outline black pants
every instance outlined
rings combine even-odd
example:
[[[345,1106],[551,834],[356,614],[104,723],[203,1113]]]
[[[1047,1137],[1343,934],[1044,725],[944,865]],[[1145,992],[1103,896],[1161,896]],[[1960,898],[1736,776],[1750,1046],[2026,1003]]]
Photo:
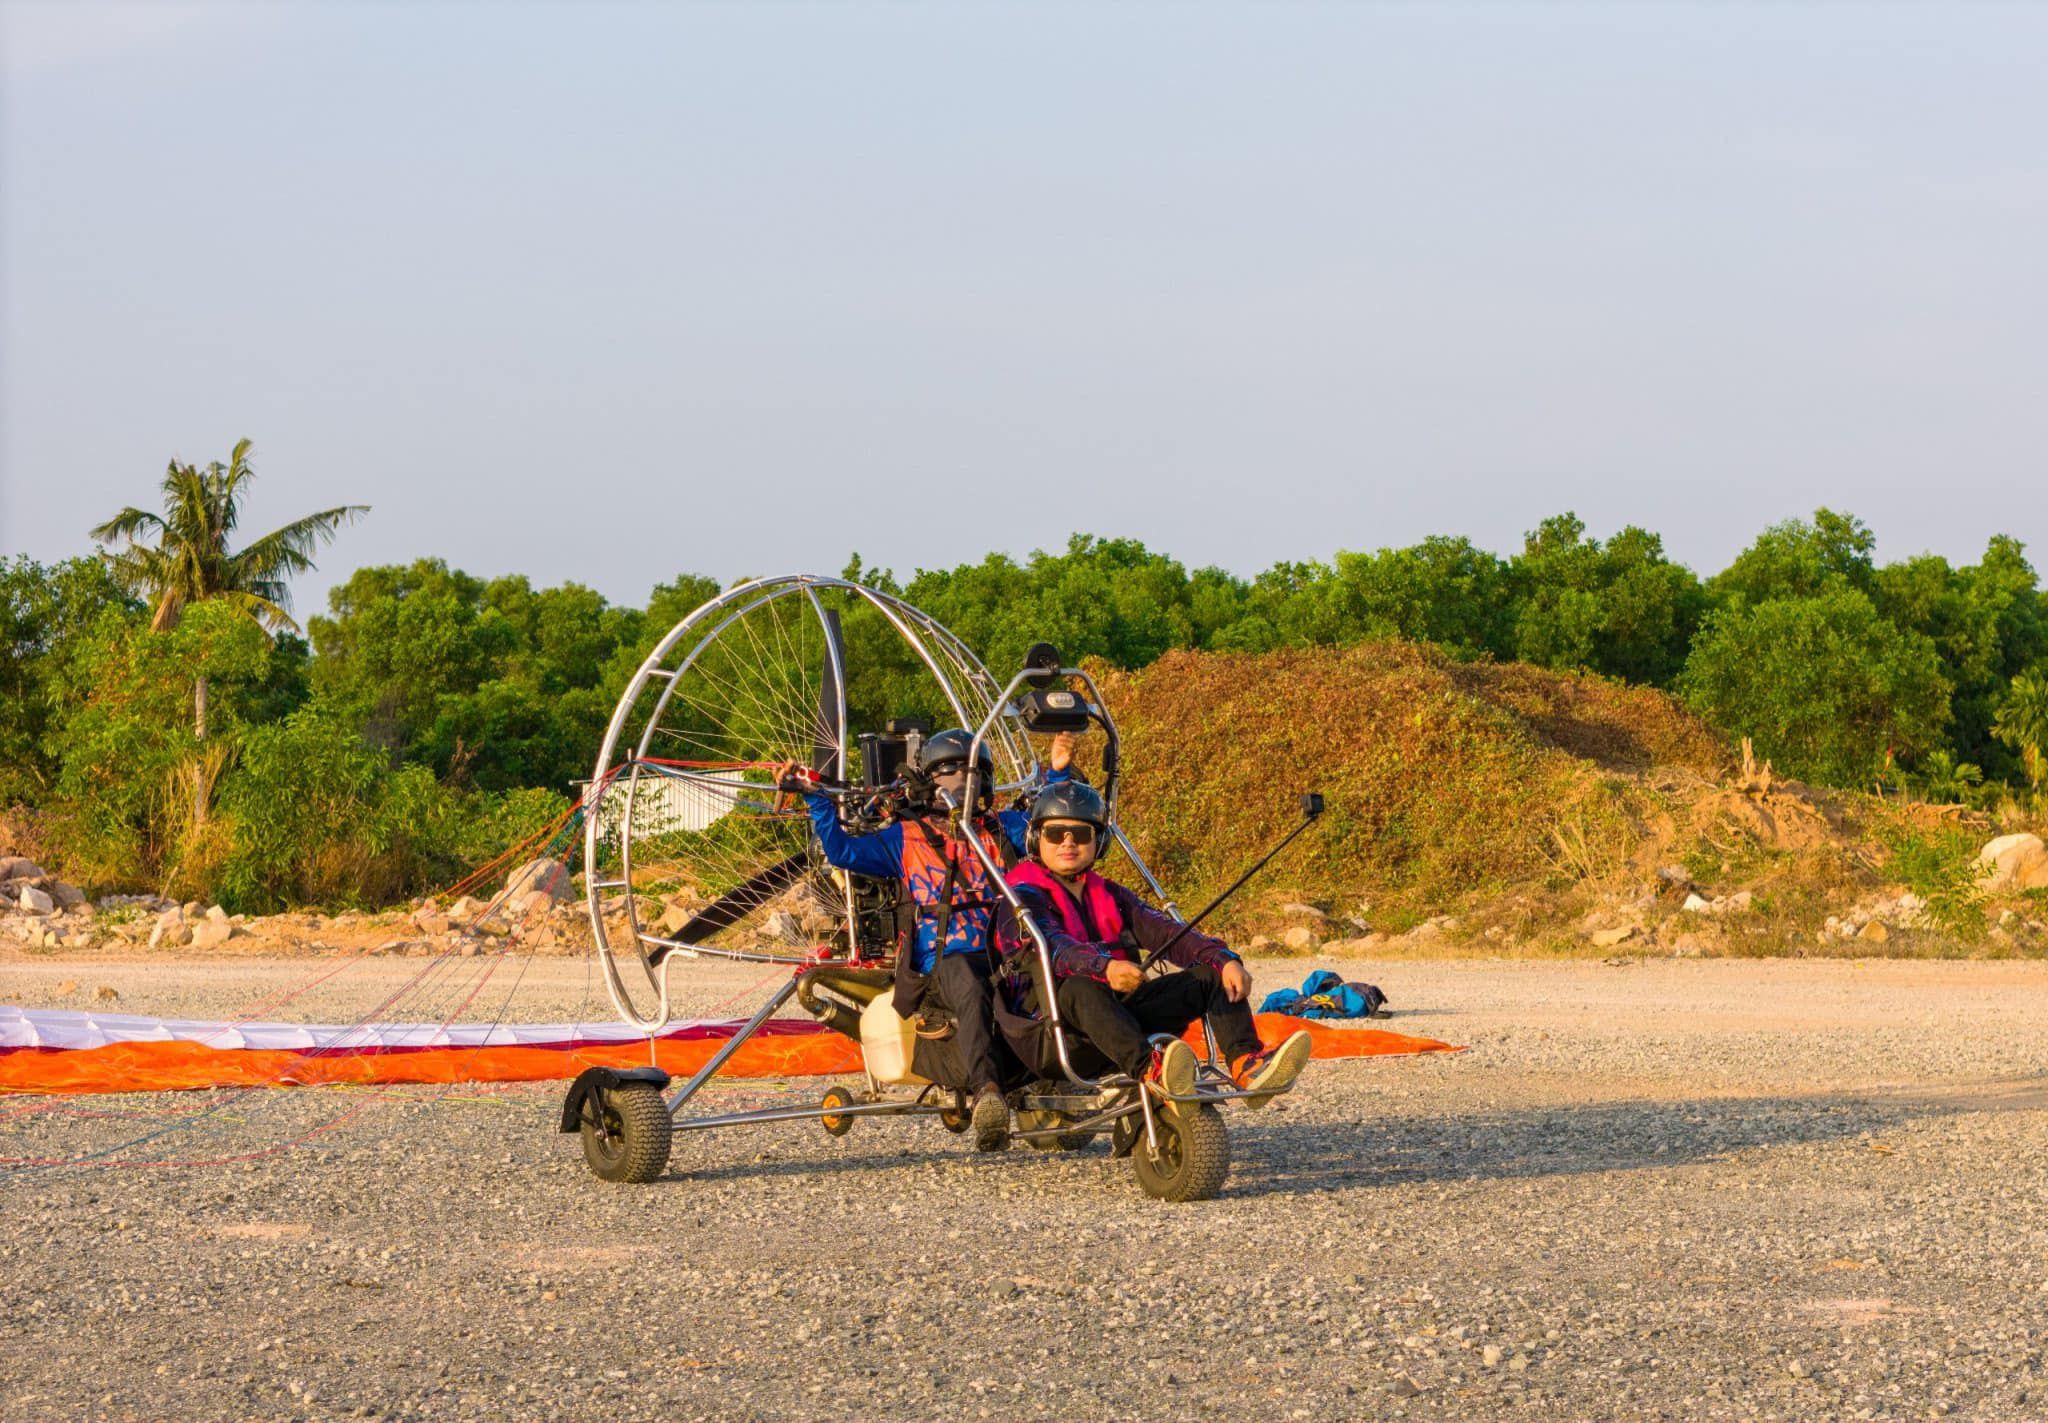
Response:
[[[1004,1076],[997,1058],[992,1015],[991,968],[985,953],[961,953],[941,956],[925,983],[925,1001],[935,1000],[955,1025],[954,1033],[946,1040],[920,1043],[917,1058],[921,1074],[948,1086],[974,1092],[988,1085],[1002,1086]],[[926,1061],[937,1069],[938,1075],[921,1070]],[[927,1046],[938,1050],[927,1054]]]
[[[1103,981],[1077,976],[1061,980],[1057,990],[1061,1019],[1069,1034],[1069,1049],[1076,1072],[1097,1077],[1110,1065],[1132,1076],[1140,1076],[1150,1063],[1149,1034],[1181,1034],[1197,1019],[1207,1016],[1226,1061],[1260,1048],[1249,1001],[1230,1002],[1223,989],[1219,969],[1201,965],[1147,979],[1127,996],[1118,996]]]

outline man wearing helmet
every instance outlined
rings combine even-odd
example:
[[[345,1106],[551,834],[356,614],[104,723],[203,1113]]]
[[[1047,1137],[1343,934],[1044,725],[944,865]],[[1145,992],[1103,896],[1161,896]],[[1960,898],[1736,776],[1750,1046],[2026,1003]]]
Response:
[[[1076,1071],[1095,1076],[1111,1068],[1159,1083],[1170,1096],[1185,1096],[1196,1088],[1197,1058],[1180,1036],[1196,1019],[1207,1017],[1228,1071],[1252,1108],[1262,1106],[1292,1085],[1309,1058],[1309,1034],[1299,1031],[1270,1051],[1260,1048],[1249,1000],[1251,978],[1242,961],[1218,939],[1189,930],[1092,868],[1108,830],[1102,795],[1083,782],[1050,783],[1033,801],[1026,834],[1027,859],[1009,872],[1008,880],[1049,940],[1060,1017],[1084,1042],[1069,1054]],[[1044,1067],[1042,1029],[1028,975],[1013,975],[1006,994],[1005,1034],[1027,1063]],[[1147,979],[1138,961],[1180,935],[1164,955],[1182,970]],[[1012,916],[1004,914],[1001,942],[1012,955],[1034,948]],[[1155,1053],[1149,1040],[1155,1034],[1172,1036],[1172,1044]]]
[[[897,954],[895,1006],[901,1017],[949,1018],[952,1053],[962,1080],[944,1084],[974,1094],[972,1114],[977,1148],[991,1151],[1008,1145],[1009,1119],[992,1013],[990,984],[995,966],[992,914],[1000,893],[988,881],[980,860],[956,835],[974,833],[995,864],[1010,866],[1022,853],[1027,821],[1019,810],[990,813],[995,776],[993,758],[985,745],[979,750],[976,806],[964,807],[971,733],[957,728],[934,733],[918,746],[918,770],[931,784],[939,814],[902,817],[875,833],[853,836],[843,828],[830,798],[814,793],[807,796],[808,811],[824,858],[834,867],[874,878],[899,879],[914,909],[914,922]],[[1052,739],[1047,784],[1067,781],[1075,739],[1069,733]],[[777,779],[786,782],[799,768],[794,761],[781,768]]]

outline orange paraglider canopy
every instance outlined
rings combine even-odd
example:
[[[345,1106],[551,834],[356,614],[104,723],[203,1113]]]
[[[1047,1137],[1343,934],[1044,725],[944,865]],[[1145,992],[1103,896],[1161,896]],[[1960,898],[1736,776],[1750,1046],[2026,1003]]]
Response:
[[[525,1025],[454,1028],[415,1024],[365,1024],[346,1027],[178,1022],[122,1015],[0,1010],[0,1093],[114,1093],[227,1087],[567,1080],[591,1066],[659,1066],[676,1077],[696,1072],[742,1025],[726,1020],[680,1024],[651,1039],[613,1025]],[[833,1075],[861,1071],[859,1045],[816,1022],[774,1019],[743,1044],[720,1070],[727,1076],[760,1078]],[[1385,1056],[1460,1050],[1439,1041],[1373,1029],[1335,1028],[1284,1015],[1259,1014],[1256,1024],[1269,1046],[1299,1028],[1311,1032],[1314,1058]],[[1199,1024],[1189,1038],[1200,1045]]]

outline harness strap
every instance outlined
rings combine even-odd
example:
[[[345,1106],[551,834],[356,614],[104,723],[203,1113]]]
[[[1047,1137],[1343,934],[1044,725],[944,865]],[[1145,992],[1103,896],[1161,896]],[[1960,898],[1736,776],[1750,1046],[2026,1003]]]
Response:
[[[954,894],[961,868],[961,854],[950,838],[935,836],[925,816],[905,822],[920,835],[929,849],[946,860],[947,868],[937,906],[915,905],[915,917],[922,917],[936,909],[934,963],[944,955],[955,910],[993,911],[999,901],[991,897],[956,900]],[[1007,833],[1001,833],[998,825],[998,832],[990,835],[997,848],[996,860],[1006,874],[1017,862],[1017,852]],[[998,961],[992,922],[985,949],[993,969]],[[986,833],[987,825],[984,817],[962,827],[967,835]],[[914,944],[906,944],[906,948],[914,952]]]

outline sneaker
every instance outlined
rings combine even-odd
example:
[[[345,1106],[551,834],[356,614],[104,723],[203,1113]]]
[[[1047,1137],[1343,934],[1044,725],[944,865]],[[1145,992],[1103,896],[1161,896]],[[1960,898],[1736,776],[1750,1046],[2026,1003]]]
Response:
[[[1152,1065],[1146,1076],[1147,1080],[1157,1085],[1170,1098],[1183,1098],[1193,1094],[1197,1084],[1198,1061],[1192,1048],[1184,1040],[1176,1039],[1165,1047],[1155,1051]]]
[[[975,1097],[971,1114],[971,1125],[974,1133],[976,1150],[986,1152],[1006,1149],[1010,1143],[1010,1116],[1008,1106],[1001,1092],[992,1087],[984,1087]]]
[[[1242,1055],[1231,1064],[1231,1076],[1238,1088],[1254,1094],[1242,1100],[1248,1108],[1260,1108],[1292,1087],[1311,1057],[1311,1041],[1308,1032],[1298,1030],[1273,1049]]]

